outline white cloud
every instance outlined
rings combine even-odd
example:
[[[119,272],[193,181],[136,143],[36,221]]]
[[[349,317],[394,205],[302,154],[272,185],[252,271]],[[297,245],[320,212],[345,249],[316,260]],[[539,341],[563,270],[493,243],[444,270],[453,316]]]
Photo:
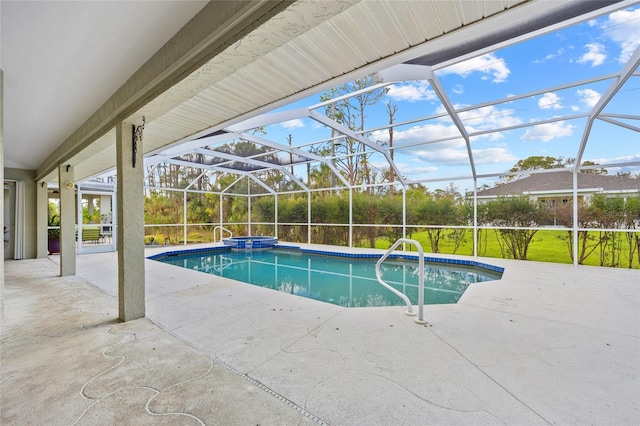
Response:
[[[532,62],[536,63],[542,63],[551,59],[562,56],[564,54],[564,50],[563,48],[559,48],[554,52],[550,53],[545,56],[544,59],[537,59]]]
[[[524,135],[519,139],[522,141],[538,141],[547,142],[554,139],[572,135],[575,126],[562,121],[557,121],[559,122],[547,123],[534,126],[526,131]]]
[[[418,161],[421,161],[438,164],[445,164],[450,166],[455,165],[469,165],[469,157],[466,148],[457,148],[450,147],[439,149],[426,149],[424,148],[413,150],[412,153]],[[494,147],[483,149],[473,149],[474,164],[504,163],[502,162],[511,163],[518,159],[505,148],[499,147]]]
[[[450,148],[434,149],[423,149],[411,151],[418,159],[432,163],[446,164],[451,165],[462,165],[469,164],[469,158],[466,150]]]
[[[387,96],[397,101],[404,101],[413,102],[427,100],[433,100],[437,99],[436,93],[431,88],[427,81],[419,81],[406,84],[394,84],[390,86]]]
[[[464,89],[462,85],[458,84],[452,88],[452,92],[456,94],[460,94],[464,93]]]
[[[457,74],[465,77],[474,72],[478,72],[484,74],[481,78],[488,79],[488,75],[492,75],[494,84],[506,81],[510,73],[510,71],[504,59],[496,57],[494,53],[490,53],[461,62],[442,69],[437,73],[442,74]]]
[[[541,109],[552,109],[556,110],[558,109],[562,109],[563,107],[560,101],[560,97],[554,93],[550,92],[546,92],[538,101],[538,107]]]
[[[505,148],[497,147],[492,148],[473,150],[474,162],[477,164],[502,163],[506,162],[513,163],[517,161],[517,157],[515,156]]]
[[[459,115],[468,133],[473,133],[478,131],[482,131],[513,126],[523,123],[521,119],[514,115],[515,111],[511,109],[500,109],[493,105],[462,112]],[[494,133],[484,137],[492,139],[499,139],[503,137],[500,133]],[[445,112],[444,107],[439,107],[435,113],[441,113]],[[451,119],[448,116],[440,119],[443,121],[451,123]],[[457,110],[465,106],[457,104],[454,106]]]
[[[576,91],[576,95],[580,98],[580,100],[585,106],[589,108],[593,108],[597,103],[602,95],[596,91],[591,89],[580,89]]]
[[[300,128],[304,127],[304,122],[300,119],[294,119],[292,120],[286,121],[281,123],[281,126],[286,129]]]
[[[624,63],[630,58],[633,53],[640,45],[640,8],[633,10],[628,9],[614,12],[608,16],[608,18],[603,25],[604,34],[614,42],[619,44],[621,51],[618,57],[619,62]]]
[[[605,52],[605,48],[602,44],[596,43],[590,43],[585,45],[587,52],[583,56],[578,59],[577,63],[590,63],[591,67],[599,66],[605,61],[607,56]]]
[[[415,161],[451,165],[469,165],[469,160],[466,145],[455,126],[450,124],[439,123],[420,126],[415,126],[406,130],[394,132],[394,147],[399,148],[421,142],[426,144],[409,147],[396,152],[413,156]],[[510,153],[506,147],[490,147],[481,149],[473,149],[474,161],[478,164],[489,163],[514,162],[518,160]],[[388,131],[374,132],[373,138],[388,142]],[[435,143],[427,142],[451,137],[453,139]],[[400,166],[403,173],[410,174],[404,167]]]
[[[466,128],[469,133],[473,133],[479,131],[483,131],[515,126],[521,124],[522,120],[518,117],[514,115],[514,110],[510,109],[500,109],[493,106],[489,106],[462,113],[461,118],[464,122]],[[494,140],[502,139],[504,137],[500,131],[482,136]]]
[[[464,144],[456,127],[452,125],[442,124],[431,124],[412,127],[406,130],[394,131],[394,146],[400,146],[409,144],[422,143],[444,138],[455,137],[459,137],[459,143]],[[387,129],[373,132],[372,139],[382,141],[388,143],[389,135]]]
[[[639,154],[635,154],[623,156],[619,156],[610,158],[602,157],[593,159],[589,159],[589,161],[592,161],[597,164],[619,163],[624,162],[636,162],[640,161],[640,152]]]
[[[412,165],[405,163],[396,163],[398,169],[402,171],[403,175],[410,176],[415,179],[417,174],[419,178],[421,174],[422,175],[427,175],[438,171],[438,168],[434,166],[424,166],[421,160],[415,159],[413,163],[418,163],[422,165],[413,167]]]
[[[564,49],[560,48],[556,50],[556,51],[545,56],[545,60],[548,60],[557,57],[561,56],[564,52]]]

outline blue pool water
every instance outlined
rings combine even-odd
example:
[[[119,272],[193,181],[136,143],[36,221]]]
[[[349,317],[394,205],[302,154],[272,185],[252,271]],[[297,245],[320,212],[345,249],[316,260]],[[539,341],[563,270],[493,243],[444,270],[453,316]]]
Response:
[[[304,253],[299,250],[286,250],[274,249],[262,251],[241,251],[219,250],[199,251],[183,254],[175,252],[152,256],[154,260],[300,296],[347,307],[404,306],[403,300],[378,283],[375,276],[375,264],[378,259],[360,259]],[[468,286],[473,283],[501,279],[501,268],[493,267],[496,271],[470,266],[441,263],[425,263],[425,304],[439,304],[456,303]],[[385,261],[382,266],[382,278],[389,284],[407,295],[414,305],[418,303],[418,262],[395,259]]]

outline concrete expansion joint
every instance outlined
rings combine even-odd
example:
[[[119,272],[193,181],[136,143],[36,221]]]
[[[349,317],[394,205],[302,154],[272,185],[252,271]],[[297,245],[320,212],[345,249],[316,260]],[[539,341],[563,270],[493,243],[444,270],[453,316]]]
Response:
[[[0,378],[0,385],[2,384],[7,380],[12,377],[16,375],[18,373],[13,373],[6,376],[7,377]]]
[[[155,398],[159,395],[161,395],[163,391],[151,387],[145,386],[138,386],[136,387],[128,387],[131,388],[142,388],[150,390],[155,393],[152,397],[148,399],[145,405],[145,411],[149,414],[155,416],[167,416],[176,415],[188,417],[193,419],[197,421],[201,426],[207,426],[201,419],[194,415],[189,413],[183,412],[167,412],[163,413],[155,412],[151,410],[150,405]],[[197,378],[191,378],[193,379],[186,380],[168,387],[164,390],[167,390],[179,385],[188,382]]]
[[[554,424],[548,420],[537,411],[517,396],[494,378],[485,371],[481,366],[474,362],[457,349],[456,347],[444,339],[436,333],[433,329],[428,329],[436,338],[449,347],[472,366],[479,372],[513,398],[538,417],[544,422],[549,425]]]
[[[364,374],[368,374],[379,377],[388,381],[392,383],[404,391],[410,394],[416,398],[428,404],[441,409],[446,410],[464,413],[471,413],[481,411],[476,409],[471,410],[467,410],[459,409],[437,403],[431,400],[427,399],[389,377],[383,374],[379,374],[371,371],[358,369],[348,369],[348,371],[356,372]]]
[[[210,354],[201,348],[187,340],[175,334],[170,330],[149,318],[146,318],[152,323],[170,335],[191,348],[197,352],[202,354],[208,358],[214,363],[224,368],[233,373],[280,401],[293,408],[301,414],[320,425],[326,426],[330,426],[329,424],[306,410],[302,407],[285,397],[279,394],[267,386],[216,357]]]
[[[114,332],[110,326],[104,333],[111,335],[129,336],[130,340],[117,345],[110,345],[105,348],[102,353],[103,357],[119,358],[118,362],[102,371],[91,378],[81,387],[81,397],[93,401],[74,422],[74,425],[81,421],[91,410],[97,404],[101,401],[127,389],[144,389],[152,391],[154,395],[148,399],[145,405],[145,410],[149,415],[158,416],[165,416],[174,415],[185,416],[193,419],[203,426],[206,424],[199,418],[192,414],[184,412],[154,412],[150,407],[154,399],[163,393],[162,392],[190,381],[198,379],[207,375],[213,367],[213,362],[211,362],[209,369],[202,375],[178,382],[170,386],[163,390],[160,390],[150,386],[124,386],[98,398],[90,397],[86,392],[87,387],[93,383],[97,379],[115,369],[119,366],[126,360],[126,356],[122,354],[108,353],[125,344],[133,343],[136,339],[136,334],[128,332]],[[80,328],[87,330],[84,324]]]
[[[203,426],[205,426],[205,422],[196,416],[192,414],[184,412],[175,412],[157,413],[151,410],[150,406],[153,400],[164,392],[177,386],[179,386],[189,382],[197,380],[206,376],[212,371],[214,365],[213,360],[210,359],[210,363],[209,367],[206,372],[198,376],[187,379],[174,384],[162,390],[148,388],[156,392],[156,394],[150,398],[145,405],[145,409],[149,414],[158,416],[159,415],[180,415],[184,416],[189,417],[197,421]]]
[[[85,410],[72,424],[75,425],[82,420],[83,417],[88,414],[93,407],[101,401],[121,392],[130,389],[144,389],[152,391],[154,395],[148,399],[145,405],[145,410],[149,415],[156,416],[184,416],[193,419],[203,426],[207,425],[198,417],[192,414],[184,412],[168,412],[162,413],[151,411],[150,405],[157,396],[162,394],[162,391],[149,386],[124,386],[99,398],[92,398],[84,396],[93,400],[92,404],[88,407]],[[168,389],[177,385],[173,385],[166,389]]]
[[[96,403],[106,397],[98,398],[94,398],[86,394],[86,390],[89,385],[102,376],[113,370],[125,361],[126,357],[121,354],[109,354],[108,352],[121,345],[108,345],[102,352],[102,356],[105,357],[120,358],[117,363],[103,370],[88,380],[81,388],[80,392],[83,398],[94,401],[76,420],[73,424],[77,424],[90,410]],[[117,335],[129,334],[132,338],[128,343],[135,341],[135,333],[111,333],[111,326],[105,332],[106,334]],[[86,330],[84,323],[81,328]],[[105,396],[111,395],[111,393]]]

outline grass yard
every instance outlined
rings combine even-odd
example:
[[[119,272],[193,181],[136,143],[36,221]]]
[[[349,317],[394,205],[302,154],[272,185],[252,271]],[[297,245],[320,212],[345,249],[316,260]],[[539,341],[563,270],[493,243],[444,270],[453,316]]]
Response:
[[[560,239],[568,236],[567,231],[546,230],[537,232],[529,246],[527,260],[556,263],[572,264],[566,240]],[[479,255],[484,257],[503,258],[497,238],[495,230],[483,230],[482,237],[479,241]],[[473,233],[469,230],[465,236],[465,241],[458,249],[455,254],[464,255],[473,255]],[[628,243],[621,233],[620,243],[621,249],[617,263],[619,267],[628,268]],[[432,252],[431,245],[426,231],[420,231],[406,236],[421,243],[425,252]],[[440,253],[453,255],[454,243],[446,238],[440,241]],[[585,265],[600,266],[600,253],[598,248],[586,258]],[[379,238],[376,243],[376,248],[387,249],[393,244],[385,238]],[[637,252],[634,256],[632,267],[636,269],[640,269]],[[610,259],[603,265],[610,266]],[[415,247],[408,247],[413,251]]]
[[[571,264],[568,245],[565,240],[569,234],[565,231],[555,230],[539,230],[534,236],[529,246],[526,260],[545,262]],[[483,230],[479,239],[479,256],[494,258],[501,258],[505,257],[500,249],[495,230]],[[454,254],[454,242],[445,237],[439,243],[440,253],[445,254],[473,255],[473,232],[469,229],[465,236],[465,240]],[[174,235],[168,240],[169,229],[163,229],[164,232],[159,233],[151,231],[145,238],[145,244],[163,245],[168,244],[182,244],[183,240],[182,226],[172,230]],[[212,231],[198,226],[194,226],[189,229],[187,239],[190,244],[212,242]],[[619,238],[616,243],[621,249],[617,251],[615,265],[622,268],[628,268],[628,255],[629,245],[623,233],[619,233]],[[431,253],[433,251],[426,231],[418,231],[406,236],[421,243],[425,252]],[[585,260],[584,265],[600,266],[600,251],[598,247]],[[392,243],[387,238],[381,237],[376,239],[376,248],[383,249],[389,248]],[[632,268],[640,269],[637,253],[634,253]],[[604,266],[611,266],[610,254],[608,254]],[[368,241],[362,241],[362,247],[368,246]],[[415,251],[414,247],[408,245],[408,250]],[[598,232],[592,232],[593,237],[598,237]]]

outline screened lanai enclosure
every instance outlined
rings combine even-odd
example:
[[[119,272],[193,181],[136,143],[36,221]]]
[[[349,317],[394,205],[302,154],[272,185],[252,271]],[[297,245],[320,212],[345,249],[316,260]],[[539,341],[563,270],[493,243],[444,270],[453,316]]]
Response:
[[[233,111],[250,100],[256,105],[252,112],[148,152],[144,159],[146,245],[218,242],[229,235],[276,236],[279,241],[388,249],[398,238],[417,238],[428,252],[638,268],[640,263],[640,48],[640,6],[633,2],[576,2],[562,13],[547,14],[525,26],[507,26],[459,41],[449,49],[404,52],[393,61],[378,61],[336,80],[332,68],[374,57],[379,46],[391,51],[413,37],[428,39],[436,28],[420,24],[417,18],[429,2],[378,2],[379,9],[362,17],[375,31],[360,21],[358,38],[345,31],[359,11],[344,14],[241,70],[242,86],[230,77],[193,98],[188,108],[175,112],[172,122],[145,127],[144,142],[170,138],[174,127],[196,128],[206,115],[234,116]],[[291,95],[273,103],[267,91],[289,84]],[[78,186],[115,181],[115,171],[107,171]],[[322,83],[311,90],[300,90],[309,74]],[[218,109],[210,109],[213,97],[226,99]],[[310,52],[304,48],[311,40],[323,46]],[[469,7],[488,3],[470,2]]]

